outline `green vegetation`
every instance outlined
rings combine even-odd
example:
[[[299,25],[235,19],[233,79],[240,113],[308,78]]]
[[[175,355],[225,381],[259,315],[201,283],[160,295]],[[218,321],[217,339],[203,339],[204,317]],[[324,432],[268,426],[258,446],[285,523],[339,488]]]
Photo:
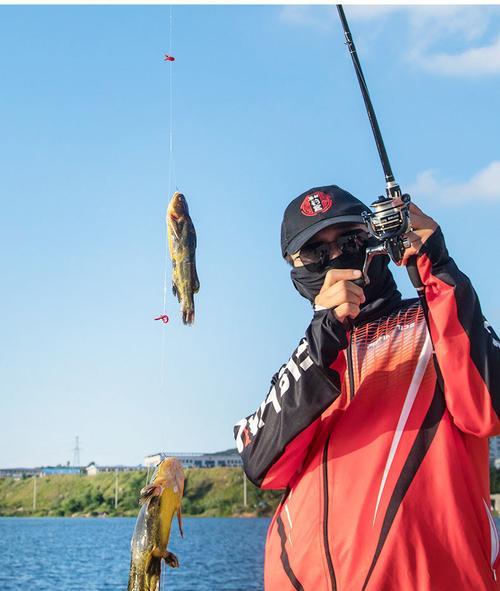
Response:
[[[496,469],[495,467],[491,466],[490,467],[490,491],[492,494],[496,493],[500,493],[500,469]]]
[[[115,473],[100,473],[92,477],[84,475],[54,475],[36,479],[36,509],[33,510],[34,477],[16,480],[10,478],[0,479],[0,516],[70,516],[75,515],[96,516],[100,515],[117,516],[137,516],[139,491],[145,484],[147,475],[145,469],[131,472],[118,473],[118,503],[115,509]],[[187,516],[268,516],[272,514],[282,495],[276,491],[260,491],[247,480],[247,508],[243,504],[243,471],[237,468],[192,468],[185,470],[186,477],[185,492],[183,502],[183,514]]]

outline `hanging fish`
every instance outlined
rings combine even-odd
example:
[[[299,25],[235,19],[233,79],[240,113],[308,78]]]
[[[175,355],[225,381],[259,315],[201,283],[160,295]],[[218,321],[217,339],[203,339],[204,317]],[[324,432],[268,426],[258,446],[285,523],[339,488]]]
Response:
[[[149,484],[141,490],[139,502],[142,506],[139,513],[131,542],[131,561],[129,574],[128,591],[159,591],[162,559],[170,566],[174,568],[180,566],[177,557],[171,552],[167,550],[173,516],[177,513],[179,528],[182,537],[181,504],[185,479],[181,462],[175,458],[167,457],[157,467]]]
[[[172,273],[172,290],[181,305],[182,319],[184,324],[189,325],[193,324],[195,315],[194,308],[194,294],[198,292],[200,286],[195,264],[196,234],[193,223],[190,217],[187,203],[183,194],[175,192],[168,206],[166,218],[169,250],[173,266]]]

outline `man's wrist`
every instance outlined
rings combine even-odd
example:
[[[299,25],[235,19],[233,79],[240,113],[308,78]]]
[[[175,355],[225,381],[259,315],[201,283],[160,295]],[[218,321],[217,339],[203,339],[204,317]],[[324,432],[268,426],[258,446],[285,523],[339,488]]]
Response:
[[[444,237],[440,225],[435,230],[422,245],[418,253],[418,257],[426,255],[434,267],[443,266],[451,260],[446,246]]]

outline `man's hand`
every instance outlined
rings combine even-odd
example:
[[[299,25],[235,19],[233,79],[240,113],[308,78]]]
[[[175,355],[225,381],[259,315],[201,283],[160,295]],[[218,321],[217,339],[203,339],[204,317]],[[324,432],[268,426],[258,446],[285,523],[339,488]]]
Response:
[[[425,214],[412,202],[409,204],[410,223],[413,230],[405,234],[411,244],[411,246],[405,250],[401,264],[406,265],[410,257],[417,254],[426,240],[431,236],[438,226],[438,224],[431,218]]]
[[[362,274],[360,270],[344,269],[332,269],[327,272],[324,283],[318,295],[315,299],[315,305],[321,306],[325,308],[330,308],[339,322],[343,323],[348,318],[354,319],[360,314],[360,305],[366,300],[362,289],[352,281],[361,278]]]

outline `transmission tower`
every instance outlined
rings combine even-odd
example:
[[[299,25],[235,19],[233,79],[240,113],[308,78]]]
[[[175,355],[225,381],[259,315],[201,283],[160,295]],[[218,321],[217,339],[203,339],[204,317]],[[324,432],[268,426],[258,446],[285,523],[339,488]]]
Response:
[[[74,452],[73,459],[73,465],[76,467],[80,467],[80,451],[79,438],[80,437],[76,436],[75,441],[75,446],[73,452]]]

